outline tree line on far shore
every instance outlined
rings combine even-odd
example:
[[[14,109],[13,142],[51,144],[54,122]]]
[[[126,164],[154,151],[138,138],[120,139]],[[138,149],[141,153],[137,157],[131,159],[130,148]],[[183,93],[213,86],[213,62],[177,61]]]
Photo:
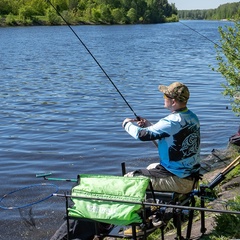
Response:
[[[174,4],[169,4],[167,0],[51,0],[52,3],[62,16],[71,24],[125,24],[148,23],[162,23],[170,21],[177,21],[177,10]],[[60,25],[64,23],[55,10],[49,2],[50,0],[0,0],[0,10],[1,24],[10,25],[26,25],[37,24]]]
[[[178,15],[179,19],[183,19],[190,20],[188,19],[195,20],[212,20],[231,19],[239,19],[240,13],[240,2],[236,2],[234,3],[229,3],[221,5],[217,8],[216,9],[200,10],[180,10],[178,11]]]
[[[167,0],[0,0],[0,25],[60,25],[65,23],[48,1],[52,1],[51,2],[68,23],[73,24],[134,24],[141,23],[145,24],[152,23],[157,23],[174,22],[180,19],[205,20],[236,19],[240,19],[240,2],[230,3],[224,4],[215,9],[201,10],[180,10],[178,11],[174,4],[169,4]]]

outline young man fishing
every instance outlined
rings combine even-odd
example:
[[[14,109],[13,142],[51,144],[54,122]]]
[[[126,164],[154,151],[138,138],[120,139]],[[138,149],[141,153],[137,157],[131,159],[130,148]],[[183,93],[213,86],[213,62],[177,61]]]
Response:
[[[188,193],[193,189],[194,181],[194,173],[198,173],[200,166],[200,126],[198,118],[194,113],[187,108],[187,104],[190,94],[187,86],[179,82],[175,82],[168,86],[159,85],[159,89],[164,95],[164,107],[171,112],[169,115],[159,120],[156,124],[152,124],[147,120],[143,118],[136,119],[126,118],[123,122],[122,126],[131,136],[142,141],[158,141],[158,149],[160,160],[160,162],[149,165],[146,169],[140,169],[126,174],[126,176],[132,176],[143,175],[148,177],[151,179],[154,190],[163,191],[171,191],[181,193]]]
[[[152,124],[144,118],[140,118],[139,120],[127,118],[124,120],[122,125],[131,136],[142,141],[153,141],[158,140],[158,148],[160,160],[160,163],[151,164],[147,169],[142,169],[126,174],[128,176],[144,175],[145,176],[150,177],[154,189],[161,191],[172,191],[180,193],[187,193],[192,190],[194,183],[194,173],[198,172],[200,167],[200,125],[197,116],[186,107],[189,97],[189,93],[188,89],[183,83],[176,82],[168,86],[159,86],[159,90],[164,93],[164,107],[168,109],[171,113],[166,117],[159,120],[156,124]],[[71,236],[78,237],[75,239],[91,239],[95,232],[95,228],[87,223],[83,222],[79,221],[73,221],[71,228]],[[66,239],[66,224],[65,222],[50,240],[61,240]],[[106,225],[101,225],[101,232],[109,232],[112,226]],[[161,220],[155,219],[155,226],[161,225]],[[124,231],[124,235],[132,234],[130,227],[129,230]]]

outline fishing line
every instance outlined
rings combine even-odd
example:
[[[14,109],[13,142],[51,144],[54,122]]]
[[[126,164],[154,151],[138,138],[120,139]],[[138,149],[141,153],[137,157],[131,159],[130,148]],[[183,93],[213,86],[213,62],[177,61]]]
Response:
[[[202,34],[196,30],[186,24],[181,21],[178,22],[180,23],[196,33],[207,40],[212,43],[216,46],[220,48],[224,51],[229,52],[227,53],[231,55],[238,60],[240,60],[240,58],[238,57],[239,56],[231,52],[227,49],[225,49],[215,42],[206,36]]]
[[[78,35],[67,21],[57,9],[52,3],[50,0],[46,0],[53,8],[56,12],[62,19],[70,29],[80,42],[90,55],[102,71],[114,87],[116,90],[120,95],[125,102],[129,108],[133,113],[135,116],[137,120],[141,120],[140,119],[135,112],[126,99],[122,94],[113,81],[104,69],[99,62],[92,53],[86,45]]]
[[[221,162],[223,162],[225,165],[226,167],[227,163],[216,154],[215,153],[215,149],[212,149],[211,154],[215,157]]]
[[[192,28],[186,24],[182,23],[184,22],[179,21],[179,23],[180,23],[193,31],[201,36],[209,41],[215,45],[216,45],[221,48],[221,46],[216,43],[209,38],[202,34],[196,30]]]

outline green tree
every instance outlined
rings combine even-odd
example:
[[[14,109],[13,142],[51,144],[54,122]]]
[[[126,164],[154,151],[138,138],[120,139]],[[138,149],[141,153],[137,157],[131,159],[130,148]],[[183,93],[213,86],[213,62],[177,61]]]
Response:
[[[113,9],[111,13],[113,17],[114,21],[114,23],[124,23],[124,14],[123,14],[121,9],[120,8],[116,8],[114,9]]]
[[[179,17],[181,19],[236,19],[236,17],[235,17],[238,12],[240,8],[240,2],[235,2],[237,3],[229,3],[221,5],[217,8],[216,9],[202,10],[182,10],[178,11]]]
[[[32,19],[35,14],[36,16],[36,12],[34,8],[28,5],[26,6],[22,6],[19,10],[19,16],[21,20],[25,21],[27,19]]]
[[[100,6],[101,12],[101,18],[103,22],[108,23],[112,23],[113,21],[113,17],[112,17],[109,5],[102,5]]]
[[[131,24],[132,23],[136,23],[138,20],[137,16],[137,12],[136,9],[132,8],[131,7],[127,13],[127,17],[129,18]]]
[[[149,23],[163,23],[165,19],[164,13],[164,9],[162,5],[162,2],[159,0],[153,0],[151,5],[147,8],[149,8],[149,13],[148,11],[147,15],[148,13]]]
[[[11,5],[10,5],[8,0],[1,0],[0,3],[0,14],[7,14],[11,13],[12,10]]]
[[[226,84],[222,84],[223,88],[224,88],[223,95],[230,97],[232,107],[232,111],[236,113],[236,115],[240,116],[240,23],[236,21],[233,26],[219,27],[219,31],[221,38],[221,44],[220,48],[216,46],[217,53],[218,69],[215,70],[219,72],[226,78]]]
[[[7,24],[13,26],[11,25],[16,25],[17,23],[15,18],[13,14],[9,13],[11,14],[8,14],[6,18],[6,22]]]
[[[101,14],[99,9],[93,8],[92,9],[92,17],[94,22],[99,22],[101,18]]]
[[[78,5],[78,0],[68,0],[69,9],[71,9],[69,10],[77,9]]]
[[[22,1],[14,0],[10,1],[12,0],[9,0],[7,1],[9,6],[10,6],[10,12],[8,13],[11,13],[15,15],[18,15],[18,12],[20,8],[23,4]]]
[[[80,11],[82,11],[86,10],[87,6],[87,1],[83,0],[79,0],[78,2],[78,6],[77,6]]]
[[[45,10],[46,10],[48,6],[48,2],[47,4],[46,0],[31,0],[30,4],[29,2],[29,7],[30,5],[33,10],[34,8],[35,13],[41,16],[45,15]]]
[[[54,9],[50,8],[48,8],[46,12],[47,20],[48,18],[48,23],[52,25],[57,25],[61,23],[61,19],[58,15]]]
[[[172,16],[178,12],[174,4],[169,4],[167,0],[0,0],[0,13],[5,19],[7,15],[9,15],[7,24],[14,24],[13,17],[21,21],[17,21],[18,24],[29,24],[31,20],[33,22],[37,21],[42,23],[53,24],[63,24],[56,15],[54,11],[50,11],[52,5],[62,14],[67,17],[70,24],[77,24],[81,21],[87,23],[115,24],[117,23],[121,24],[138,23],[160,23],[170,21],[172,21]],[[41,22],[37,20],[41,18]]]
[[[61,12],[61,11],[68,10],[68,5],[69,5],[67,1],[68,0],[52,0],[53,5],[56,6],[57,10]]]

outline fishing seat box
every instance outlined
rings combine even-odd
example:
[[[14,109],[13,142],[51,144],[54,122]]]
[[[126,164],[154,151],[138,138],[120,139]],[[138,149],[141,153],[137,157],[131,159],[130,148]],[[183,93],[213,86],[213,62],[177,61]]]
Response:
[[[161,192],[152,190],[150,179],[145,177],[129,177],[105,175],[82,174],[78,176],[78,182],[77,186],[73,187],[72,192],[70,197],[74,204],[71,208],[67,202],[66,207],[67,222],[70,219],[84,219],[88,221],[92,221],[114,225],[111,232],[105,233],[98,232],[96,227],[96,235],[98,239],[102,239],[105,237],[111,237],[137,239],[136,227],[140,225],[143,230],[143,235],[140,239],[146,239],[149,234],[159,228],[161,229],[161,234],[162,240],[164,239],[164,224],[158,227],[153,227],[149,228],[149,224],[147,222],[147,212],[150,206],[149,202],[155,201],[155,203],[159,203],[163,216],[167,207],[161,207],[161,204],[167,204],[183,206],[195,206],[194,196],[191,194],[180,194],[173,192]],[[177,229],[177,236],[181,238],[181,233],[182,211],[174,207],[171,216]],[[193,211],[190,210],[187,233],[187,237],[190,238],[193,215]],[[127,225],[132,227],[132,235],[123,235]],[[69,232],[69,224],[67,224],[68,228],[68,234]]]

